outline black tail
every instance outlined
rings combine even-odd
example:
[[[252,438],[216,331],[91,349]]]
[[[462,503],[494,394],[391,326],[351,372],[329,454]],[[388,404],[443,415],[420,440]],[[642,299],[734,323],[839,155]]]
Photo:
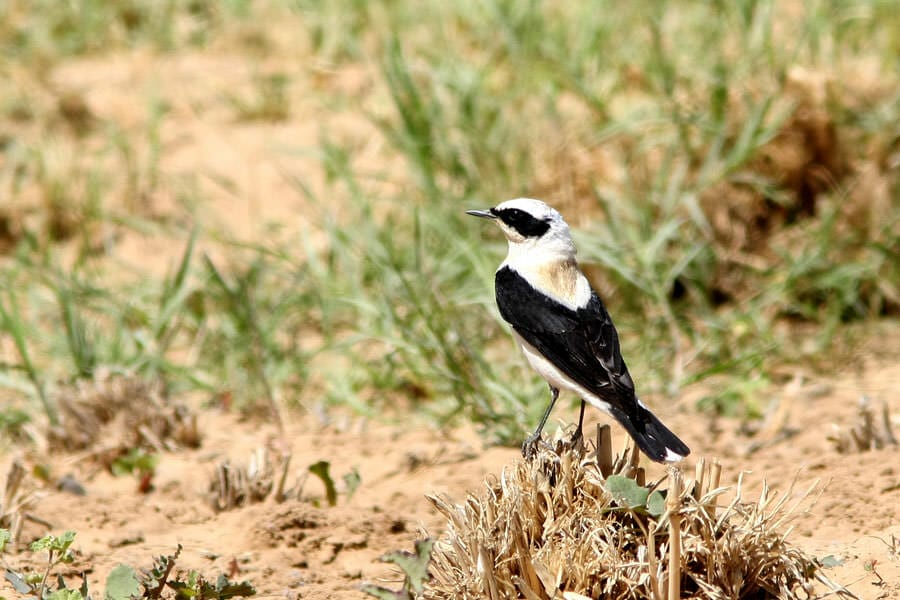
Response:
[[[632,417],[617,409],[613,408],[611,412],[616,419],[627,431],[635,441],[642,452],[655,462],[664,463],[677,461],[689,455],[690,451],[687,445],[670,430],[652,413],[644,405],[638,404],[636,416]]]

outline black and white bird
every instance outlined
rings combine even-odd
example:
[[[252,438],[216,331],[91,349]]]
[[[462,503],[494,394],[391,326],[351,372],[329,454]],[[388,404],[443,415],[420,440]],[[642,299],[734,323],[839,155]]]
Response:
[[[561,388],[573,391],[582,399],[579,421],[574,437],[580,437],[586,402],[606,412],[622,425],[646,455],[656,462],[673,462],[681,460],[690,453],[690,449],[644,405],[636,394],[634,384],[621,355],[617,331],[604,305],[579,268],[576,259],[576,249],[567,224],[557,210],[538,200],[521,198],[507,201],[487,210],[469,210],[466,214],[494,220],[508,239],[508,255],[496,272],[495,281],[496,300],[502,317],[509,323],[531,366],[548,382],[552,398],[536,430],[523,444],[523,455],[532,455]]]

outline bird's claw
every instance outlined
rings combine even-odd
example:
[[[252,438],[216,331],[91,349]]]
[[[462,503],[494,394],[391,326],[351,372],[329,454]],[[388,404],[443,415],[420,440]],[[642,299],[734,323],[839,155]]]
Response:
[[[522,445],[521,449],[523,457],[527,460],[531,460],[537,454],[539,447],[544,441],[542,437],[538,434],[532,434],[526,438]],[[583,433],[580,427],[573,432],[567,443],[560,440],[557,450],[558,453],[560,448],[579,449],[583,449]]]
[[[531,460],[537,454],[539,445],[543,441],[540,435],[534,435],[534,434],[527,437],[523,443],[521,449],[523,457],[527,460]]]
[[[573,433],[569,441],[570,448],[575,449],[581,449],[583,446],[583,431],[580,425]]]

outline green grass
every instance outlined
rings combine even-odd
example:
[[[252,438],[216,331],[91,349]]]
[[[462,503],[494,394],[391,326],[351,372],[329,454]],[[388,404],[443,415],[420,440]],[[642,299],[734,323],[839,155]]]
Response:
[[[506,250],[498,235],[462,213],[519,195],[538,196],[560,206],[577,229],[579,249],[619,326],[627,360],[642,390],[673,394],[688,384],[715,382],[700,408],[752,417],[766,391],[794,365],[820,364],[840,346],[846,323],[895,316],[900,310],[900,201],[896,148],[900,133],[900,20],[890,2],[807,2],[790,10],[775,2],[559,3],[505,1],[445,3],[288,2],[230,3],[132,1],[121,6],[83,0],[53,12],[46,3],[10,3],[0,10],[0,73],[34,73],[0,99],[12,131],[0,146],[3,189],[11,202],[0,210],[0,234],[12,247],[0,262],[0,325],[6,335],[0,384],[54,420],[53,387],[104,368],[165,378],[173,389],[228,393],[246,410],[348,406],[362,414],[401,414],[409,408],[439,421],[463,419],[480,425],[489,439],[515,443],[536,420],[547,390],[524,365],[492,303],[492,274]],[[234,194],[251,193],[223,180],[218,188],[201,185],[202,175],[167,171],[165,133],[180,123],[161,91],[145,98],[145,126],[127,128],[99,117],[70,123],[42,90],[58,65],[138,49],[159,55],[204,52],[229,49],[249,74],[245,91],[216,90],[198,109],[225,109],[221,127],[292,127],[296,102],[313,96],[323,118],[319,136],[279,150],[284,179],[279,199],[306,205],[306,229],[283,223],[249,241],[196,218]],[[117,235],[170,240],[168,276],[150,276],[114,258]],[[323,188],[291,163],[297,156],[316,157],[326,182]],[[799,321],[816,332],[800,353],[784,326]],[[309,80],[363,72],[365,85],[352,89]],[[324,117],[349,114],[368,132],[354,137]],[[266,38],[268,24],[288,27],[296,46]],[[145,208],[161,196],[175,203],[163,216]],[[363,147],[378,145],[377,160],[359,158]]]

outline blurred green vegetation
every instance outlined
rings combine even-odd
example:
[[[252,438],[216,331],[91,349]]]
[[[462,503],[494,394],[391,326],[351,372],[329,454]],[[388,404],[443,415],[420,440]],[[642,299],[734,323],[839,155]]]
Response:
[[[14,1],[0,5],[0,75],[11,83],[0,91],[0,317],[3,391],[55,419],[53,387],[106,370],[164,378],[173,389],[232,395],[245,410],[277,405],[348,406],[364,414],[400,415],[410,407],[441,421],[457,417],[480,424],[490,439],[515,443],[544,406],[544,386],[522,363],[494,310],[492,274],[506,250],[498,235],[465,217],[463,210],[518,196],[540,197],[559,207],[576,229],[580,256],[619,324],[626,357],[642,390],[671,394],[700,380],[713,383],[700,408],[752,417],[764,392],[799,365],[813,368],[841,358],[848,324],[895,316],[900,308],[900,14],[889,1],[600,2],[469,0],[453,3],[333,1],[74,0],[70,2]],[[323,125],[316,141],[283,149],[282,165],[299,155],[317,157],[325,186],[285,168],[282,193],[307,205],[305,230],[283,223],[249,241],[202,219],[201,207],[222,201],[194,178],[160,168],[163,128],[179,124],[165,95],[147,93],[145,126],[136,131],[104,119],[80,96],[60,92],[53,73],[62,66],[140,51],[156,57],[225,52],[246,70],[250,92],[219,94],[214,108],[232,115],[221,127],[289,127],[305,117],[293,114],[291,98],[314,96],[320,111],[352,114],[379,146],[377,160],[359,158],[364,142]],[[138,272],[116,260],[114,247],[128,235],[171,240],[168,276]],[[362,87],[328,83],[345,73],[361,73]],[[162,195],[176,207],[164,212],[145,209]],[[272,74],[256,66],[273,56],[281,61]]]

